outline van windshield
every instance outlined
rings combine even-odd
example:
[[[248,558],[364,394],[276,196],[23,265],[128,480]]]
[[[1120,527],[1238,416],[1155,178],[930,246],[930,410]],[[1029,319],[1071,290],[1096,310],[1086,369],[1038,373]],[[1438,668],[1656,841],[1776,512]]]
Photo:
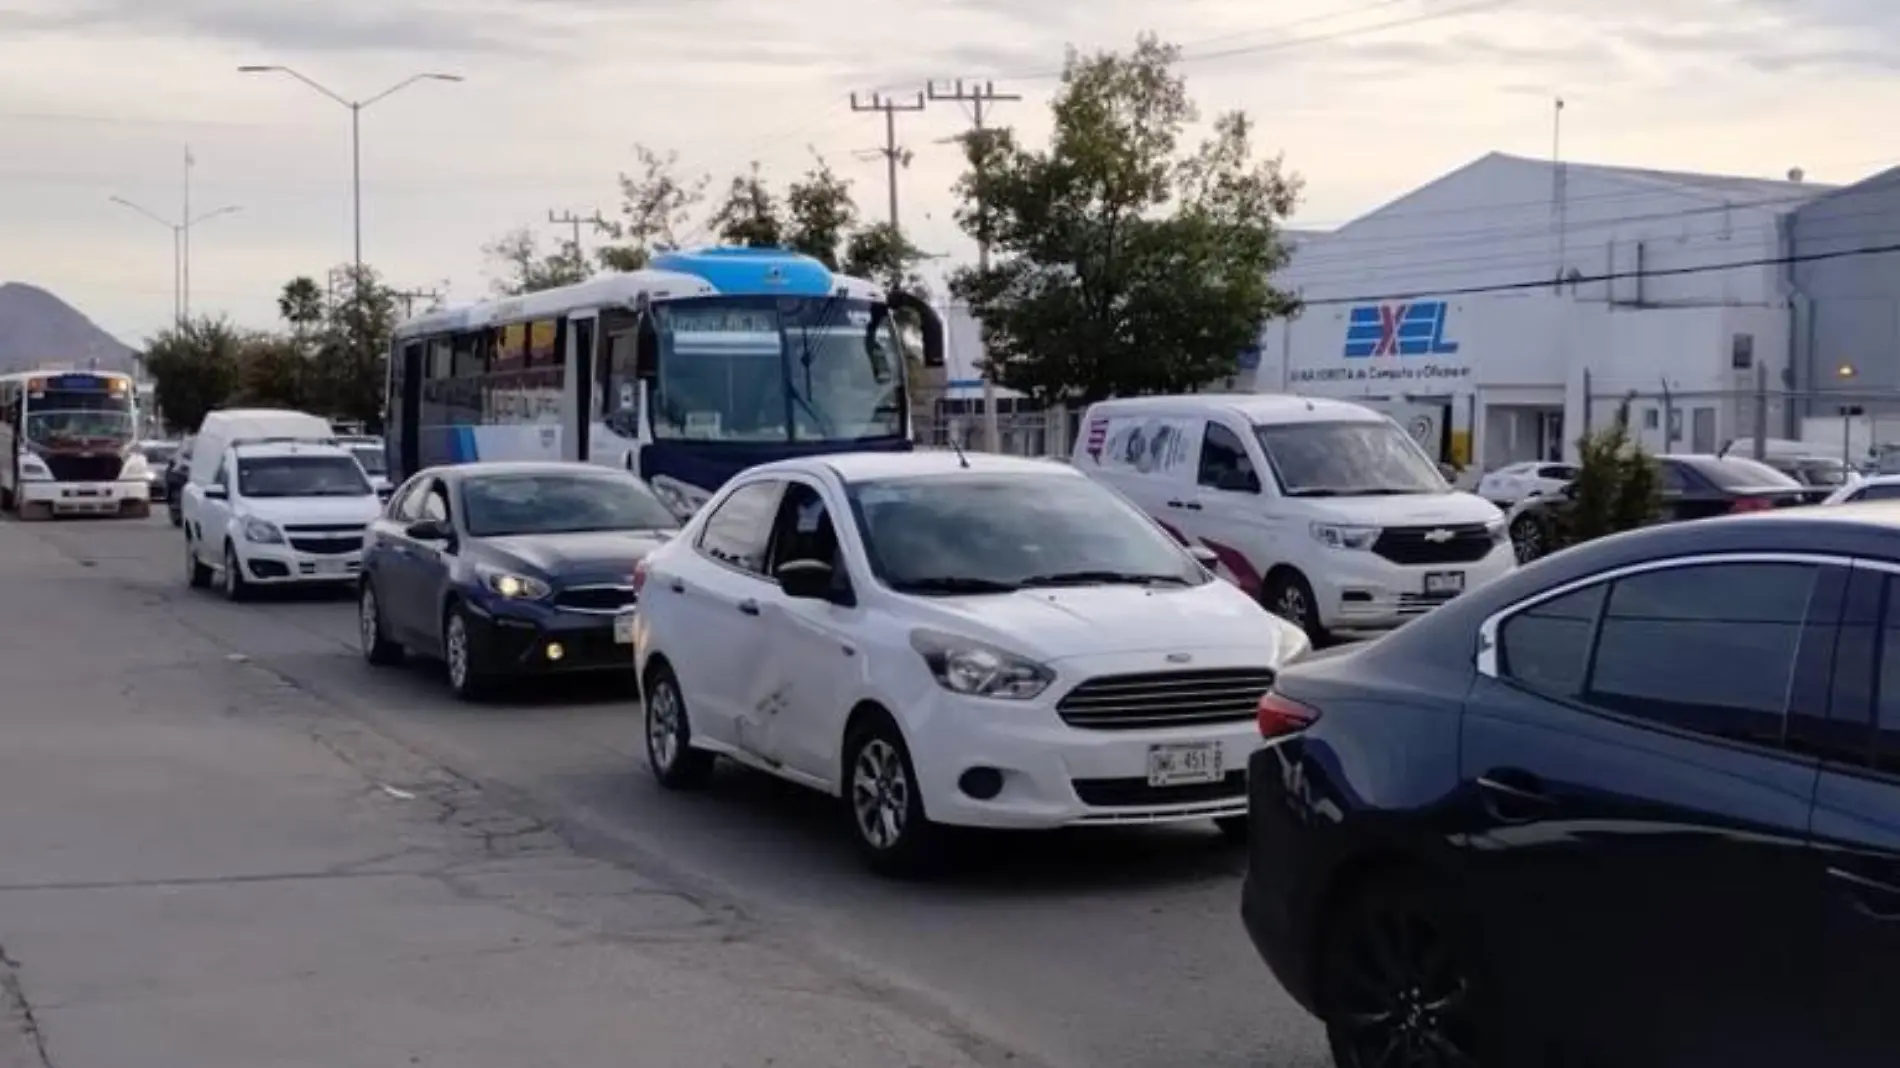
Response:
[[[1255,426],[1255,432],[1284,495],[1296,497],[1318,497],[1444,493],[1450,490],[1437,468],[1412,438],[1391,422],[1355,422],[1310,422]]]

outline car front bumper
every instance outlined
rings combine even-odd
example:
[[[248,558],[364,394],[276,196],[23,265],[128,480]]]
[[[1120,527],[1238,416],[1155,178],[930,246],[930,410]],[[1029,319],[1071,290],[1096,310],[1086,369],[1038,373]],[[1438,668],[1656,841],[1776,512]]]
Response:
[[[315,554],[302,552],[287,543],[259,543],[246,541],[237,544],[236,551],[247,582],[258,585],[290,585],[310,583],[338,583],[355,581],[361,573],[361,551]]]
[[[1438,564],[1400,565],[1369,551],[1331,550],[1323,564],[1308,572],[1317,603],[1321,625],[1330,630],[1389,630],[1426,613],[1457,595],[1427,588],[1428,576],[1452,573],[1462,575],[1462,592],[1470,592],[1510,572],[1516,565],[1516,556],[1508,539],[1497,541],[1486,556],[1476,561]]]
[[[485,673],[513,675],[558,674],[634,670],[634,645],[617,640],[614,614],[581,613],[536,607],[469,604],[471,655]]]

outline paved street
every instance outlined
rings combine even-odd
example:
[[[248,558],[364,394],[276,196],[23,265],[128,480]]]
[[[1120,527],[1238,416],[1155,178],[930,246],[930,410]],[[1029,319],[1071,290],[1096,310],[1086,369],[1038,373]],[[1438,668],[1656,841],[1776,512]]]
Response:
[[[14,1032],[0,1035],[0,1068],[43,1061],[64,1068],[437,1064],[458,1066],[1049,1066],[1059,1068],[1324,1066],[1320,1031],[1281,992],[1248,947],[1236,913],[1241,856],[1206,828],[979,839],[971,872],[934,887],[883,883],[860,870],[827,802],[734,770],[702,797],[662,794],[644,771],[635,701],[612,686],[562,687],[474,708],[454,703],[428,666],[372,671],[357,654],[349,599],[301,596],[235,606],[184,586],[181,537],[158,517],[148,522],[0,523],[0,574],[8,618],[0,631],[0,980]]]

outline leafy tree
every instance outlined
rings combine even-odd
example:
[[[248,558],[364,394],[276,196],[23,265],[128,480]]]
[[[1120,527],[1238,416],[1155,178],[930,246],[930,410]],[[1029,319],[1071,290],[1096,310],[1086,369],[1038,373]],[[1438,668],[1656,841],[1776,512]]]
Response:
[[[485,256],[505,273],[491,280],[491,286],[498,295],[518,295],[585,281],[592,273],[580,249],[571,241],[562,242],[558,252],[544,252],[532,230],[526,226],[510,231],[483,248]]]
[[[148,340],[142,363],[155,382],[155,402],[174,428],[189,432],[199,426],[206,412],[226,405],[236,390],[240,350],[247,338],[224,317],[200,316],[159,332]]]
[[[815,157],[814,165],[801,179],[789,185],[785,198],[785,243],[787,247],[819,260],[832,270],[840,270],[840,249],[857,221],[858,212],[847,181],[838,177],[822,157]]]
[[[290,327],[294,337],[301,341],[307,339],[322,322],[325,311],[324,292],[315,280],[307,276],[298,276],[285,284],[278,299],[279,314]]]
[[[1182,134],[1199,116],[1176,69],[1179,49],[1144,36],[1131,54],[1069,55],[1053,108],[1054,132],[1048,150],[1027,150],[1005,129],[964,139],[968,170],[957,186],[959,223],[968,234],[991,243],[998,257],[988,270],[968,269],[955,274],[951,287],[984,324],[989,370],[1000,383],[1045,401],[1194,390],[1235,373],[1240,352],[1256,341],[1266,320],[1294,312],[1298,302],[1267,282],[1288,256],[1276,225],[1296,204],[1300,183],[1275,160],[1254,161],[1252,124],[1239,112],[1219,117],[1207,142],[1182,155]]]
[[[639,168],[637,174],[620,173],[619,180],[622,201],[620,216],[597,228],[611,242],[596,249],[596,257],[604,269],[620,271],[639,270],[649,262],[654,252],[677,248],[680,232],[703,201],[710,180],[705,176],[683,179],[678,175],[678,156],[675,151],[662,155],[644,146],[634,146]]]
[[[726,197],[710,216],[709,223],[720,240],[725,244],[757,248],[781,248],[784,241],[784,224],[777,199],[766,186],[759,163],[753,162],[748,173],[732,178]]]
[[[303,410],[312,407],[311,386],[315,367],[296,338],[257,332],[243,338],[234,353],[236,361],[236,383],[231,403],[260,407],[279,407]]]
[[[869,225],[852,233],[846,242],[842,271],[847,274],[872,279],[892,289],[899,289],[915,294],[924,294],[928,288],[914,269],[926,256],[887,221]]]
[[[340,269],[348,296],[331,304],[319,337],[309,395],[309,406],[338,419],[356,421],[373,428],[381,428],[384,402],[387,351],[395,325],[399,322],[398,297],[371,266],[364,266],[359,276],[352,265]]]
[[[1649,524],[1660,516],[1660,468],[1630,433],[1630,399],[1621,402],[1610,425],[1579,440],[1579,472],[1566,491],[1566,503],[1553,511],[1552,548],[1576,544]]]

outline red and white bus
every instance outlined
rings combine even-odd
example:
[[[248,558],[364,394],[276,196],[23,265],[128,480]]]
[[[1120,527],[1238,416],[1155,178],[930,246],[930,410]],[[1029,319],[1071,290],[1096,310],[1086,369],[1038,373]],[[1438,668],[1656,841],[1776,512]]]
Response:
[[[134,383],[129,375],[110,372],[41,370],[0,375],[0,506],[24,519],[40,519],[62,514],[148,515],[150,510],[149,463],[137,447],[137,406]]]

